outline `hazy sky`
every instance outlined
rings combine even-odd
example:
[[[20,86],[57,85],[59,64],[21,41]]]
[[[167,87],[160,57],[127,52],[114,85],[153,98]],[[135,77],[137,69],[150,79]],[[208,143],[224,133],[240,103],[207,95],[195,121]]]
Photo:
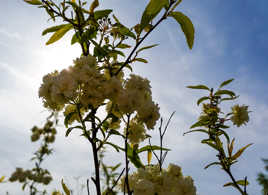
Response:
[[[234,82],[229,86],[241,96],[236,103],[249,105],[251,119],[247,127],[230,129],[230,135],[236,138],[236,149],[250,143],[254,143],[239,160],[238,164],[233,167],[234,176],[238,179],[242,179],[247,175],[250,183],[248,190],[249,194],[260,194],[261,187],[256,182],[257,173],[264,170],[261,158],[268,158],[267,142],[268,138],[268,63],[268,0],[237,0],[233,1],[207,0],[198,1],[194,0],[184,0],[177,9],[183,12],[192,19],[196,31],[194,48],[189,51],[184,37],[178,25],[171,19],[164,21],[157,30],[153,32],[143,45],[157,43],[161,45],[142,54],[150,62],[146,64],[134,64],[134,72],[148,78],[151,82],[154,99],[160,104],[162,116],[166,119],[172,112],[176,111],[166,138],[166,146],[172,149],[167,158],[166,163],[172,162],[181,166],[184,174],[193,176],[198,194],[203,195],[217,194],[222,195],[233,195],[238,194],[234,189],[222,187],[229,179],[225,173],[217,167],[212,167],[205,171],[202,167],[216,159],[216,153],[211,149],[199,143],[204,136],[197,134],[181,136],[197,118],[200,111],[195,102],[202,93],[184,88],[188,85],[205,84],[211,87],[217,87],[222,81],[232,78],[236,78]],[[0,175],[8,176],[18,167],[31,167],[29,160],[38,145],[30,143],[30,128],[34,125],[43,125],[48,114],[42,106],[42,102],[38,97],[38,89],[42,80],[42,76],[56,69],[60,70],[72,64],[72,60],[80,55],[79,47],[70,45],[70,34],[57,43],[50,46],[44,46],[49,37],[41,37],[41,32],[46,28],[53,25],[51,21],[47,22],[48,17],[44,11],[33,7],[20,0],[3,1],[0,8],[0,113]],[[75,188],[75,182],[74,177],[82,176],[81,183],[92,173],[91,155],[88,144],[76,132],[67,138],[64,137],[65,130],[61,124],[55,145],[55,154],[46,160],[43,166],[50,170],[55,179],[50,188],[60,188],[59,182],[63,176],[68,184]],[[122,23],[130,27],[138,23],[147,1],[115,0],[99,1],[106,8],[112,8]],[[12,195],[24,194],[20,191],[20,185],[8,184],[1,184],[0,195],[8,191]],[[109,155],[109,161],[116,163],[118,155]]]

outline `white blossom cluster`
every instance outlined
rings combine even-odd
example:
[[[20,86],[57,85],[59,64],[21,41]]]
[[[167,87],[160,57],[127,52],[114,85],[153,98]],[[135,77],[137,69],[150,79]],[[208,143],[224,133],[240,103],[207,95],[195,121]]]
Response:
[[[107,77],[107,70],[101,72],[94,57],[89,55],[74,60],[74,66],[71,66],[67,69],[65,69],[60,72],[56,71],[52,73],[48,74],[43,77],[43,82],[39,90],[39,95],[43,100],[44,106],[50,109],[59,111],[65,108],[65,116],[76,110],[75,104],[79,104],[82,105],[82,114],[90,108],[96,108],[101,105],[107,100],[111,102],[109,106],[117,109],[117,117],[119,118],[126,114],[131,114],[135,113],[133,121],[131,123],[131,135],[135,135],[134,131],[139,132],[136,137],[130,137],[134,144],[145,139],[145,131],[140,128],[145,126],[149,129],[153,129],[160,116],[158,104],[154,103],[152,100],[150,84],[148,80],[136,75],[131,74],[129,78],[125,80],[117,76]],[[70,123],[75,120],[79,121],[78,114],[72,116]]]
[[[196,187],[194,186],[192,178],[189,176],[183,177],[180,167],[174,164],[169,164],[168,168],[161,171],[159,165],[154,165],[145,167],[145,169],[141,168],[136,172],[130,175],[129,176],[129,182],[130,190],[132,190],[134,195],[196,195]],[[121,179],[120,187],[121,191],[124,191],[124,187],[126,188],[125,182],[125,178]]]
[[[128,138],[130,142],[130,143],[135,144],[137,144],[145,140],[146,136],[146,132],[143,124],[134,119],[132,120],[131,120],[128,131],[129,135],[128,133]],[[126,133],[126,128],[125,131]]]

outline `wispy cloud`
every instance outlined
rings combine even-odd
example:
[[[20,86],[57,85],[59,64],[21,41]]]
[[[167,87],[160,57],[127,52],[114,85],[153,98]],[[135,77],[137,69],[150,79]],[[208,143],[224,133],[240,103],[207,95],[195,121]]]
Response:
[[[6,71],[17,79],[21,81],[26,82],[29,84],[33,83],[34,80],[29,76],[23,72],[21,72],[14,68],[10,65],[5,63],[0,62],[0,69],[2,69]]]
[[[10,39],[16,39],[20,41],[22,40],[22,38],[21,34],[20,34],[17,32],[11,32],[5,28],[1,27],[0,28],[0,34],[1,34],[6,37]]]

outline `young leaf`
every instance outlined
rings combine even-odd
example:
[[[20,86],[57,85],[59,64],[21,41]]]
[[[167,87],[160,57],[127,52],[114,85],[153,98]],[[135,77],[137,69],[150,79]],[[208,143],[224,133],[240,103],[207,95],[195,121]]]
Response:
[[[66,26],[70,26],[70,24],[61,24],[63,25],[59,25],[51,27],[50,27],[46,29],[42,32],[42,36],[47,35],[45,34],[53,32],[57,31],[62,28]]]
[[[161,148],[160,146],[154,145],[147,145],[143,147],[139,149],[138,149],[137,153],[140,153],[145,151],[160,150]],[[169,151],[171,150],[167,148],[164,148],[162,147],[162,150]]]
[[[240,155],[241,157],[241,155],[244,151],[245,149],[249,147],[249,146],[253,144],[252,142],[251,144],[249,144],[238,150],[231,158],[232,160],[236,160]]]
[[[234,183],[230,182],[227,183],[222,186],[225,187],[231,186],[235,187]]]
[[[210,146],[216,150],[219,151],[218,146],[217,148],[217,144],[216,146],[210,139],[205,139],[200,142],[206,144]]]
[[[183,32],[186,38],[189,48],[192,49],[194,43],[194,39],[195,31],[194,27],[191,21],[187,16],[180,12],[172,12],[168,15],[174,18],[180,25]]]
[[[120,150],[124,151],[124,149],[110,142],[106,142],[104,143],[110,145],[118,152],[120,152]]]
[[[94,0],[90,6],[90,9],[89,11],[91,14],[95,11],[93,10],[99,6],[99,1],[98,0]]]
[[[222,82],[220,86],[219,87],[219,88],[223,88],[222,87],[227,85],[233,81],[235,79],[229,79],[229,80]]]
[[[217,162],[213,162],[209,164],[204,167],[204,169],[206,169],[213,165],[221,165],[221,163]]]
[[[245,180],[239,180],[235,182],[239,185],[245,186],[250,184],[249,183],[247,180],[245,183]]]
[[[189,128],[191,129],[197,127],[204,126],[204,123],[201,121],[199,121],[195,123]]]
[[[120,43],[122,44],[120,44],[116,47],[122,49],[128,48],[131,48],[131,46],[126,44]]]
[[[2,176],[0,179],[0,183],[2,183],[4,181],[5,177],[6,176]]]
[[[147,153],[147,158],[148,166],[150,164],[152,157],[152,151],[150,149]]]
[[[80,126],[74,126],[76,127],[71,127],[66,130],[65,137],[69,137],[68,136],[71,132],[72,130],[77,128],[82,129],[84,128]]]
[[[118,135],[124,138],[124,134],[123,136],[119,131],[112,129],[110,131],[109,129],[109,134]]]
[[[144,167],[144,166],[141,161],[136,150],[134,149],[136,148],[132,148],[128,143],[127,145],[127,154],[128,158],[133,164],[133,166],[134,164],[136,168],[139,168]]]
[[[203,97],[201,97],[197,102],[198,107],[199,105],[199,104],[206,100],[211,99],[209,97],[205,96]]]
[[[147,63],[149,62],[145,59],[141,58],[135,58],[134,61],[139,61],[140,62]]]
[[[225,137],[228,143],[230,143],[230,139],[227,133],[223,130],[219,130],[218,133],[219,136],[223,134]]]
[[[63,37],[72,27],[72,26],[73,25],[69,24],[65,26],[56,31],[50,38],[47,42],[46,45],[52,44],[53,43],[57,41]]]
[[[75,43],[79,42],[78,36],[79,37],[78,33],[74,33],[74,35],[72,37],[71,41],[71,45],[75,44]]]
[[[169,4],[169,1],[167,0],[150,0],[150,1],[147,6],[144,12],[143,13],[140,25],[140,29],[143,30],[158,14],[162,9],[164,6]]]
[[[207,86],[203,85],[197,85],[195,86],[187,86],[187,88],[196,89],[201,89],[210,91],[210,90]]]
[[[75,110],[74,112],[70,112],[69,114],[65,116],[64,123],[65,127],[68,128],[69,122],[69,121],[75,113],[76,115],[77,113]]]
[[[42,2],[39,0],[24,0],[24,2],[25,2],[32,5],[42,5]]]
[[[62,187],[66,195],[70,195],[70,191],[67,187],[63,181],[63,178],[61,181]]]
[[[104,17],[108,17],[109,15],[113,10],[109,9],[104,9],[106,10],[99,10],[94,12],[94,19],[96,20],[100,19]]]
[[[231,97],[235,97],[235,93],[229,90],[219,90],[213,95],[229,95]]]
[[[249,185],[249,184],[248,180],[246,183],[245,180],[239,180],[235,182],[239,185],[246,186],[244,185]],[[224,187],[231,186],[235,186],[234,183],[230,182],[228,183],[227,183],[223,185]]]
[[[196,132],[202,132],[208,134],[208,131],[204,129],[196,129],[194,130],[188,131],[184,133],[183,132],[183,136],[189,133]]]
[[[160,44],[154,44],[149,46],[148,46],[140,48],[141,49],[138,49],[136,53],[138,53],[144,50],[152,48],[159,45]]]
[[[220,102],[226,101],[233,100],[239,97],[240,96],[233,96],[235,97],[225,98],[220,99]]]
[[[231,142],[232,143],[228,145],[228,152],[230,158],[232,155],[233,148],[235,139],[234,137]]]
[[[134,33],[132,32],[126,27],[120,24],[121,25],[117,25],[119,26],[118,29],[120,34],[125,36],[130,37],[134,39],[136,39],[136,37]]]

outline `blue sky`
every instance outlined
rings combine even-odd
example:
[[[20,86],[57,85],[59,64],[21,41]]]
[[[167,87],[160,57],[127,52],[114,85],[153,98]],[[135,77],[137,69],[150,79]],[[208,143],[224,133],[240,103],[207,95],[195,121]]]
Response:
[[[177,9],[183,12],[192,19],[196,32],[196,38],[194,48],[189,51],[184,37],[178,25],[172,20],[168,20],[161,24],[159,28],[151,34],[144,44],[160,43],[159,46],[143,53],[143,57],[149,60],[148,64],[134,64],[134,72],[148,78],[151,82],[154,99],[160,104],[162,117],[167,118],[174,109],[176,114],[170,126],[166,139],[166,145],[172,149],[167,158],[166,163],[171,162],[181,166],[185,175],[190,175],[194,178],[198,194],[203,195],[213,194],[224,195],[233,195],[238,194],[234,189],[221,187],[229,178],[217,167],[206,170],[202,169],[206,164],[214,160],[216,154],[209,148],[200,144],[203,135],[195,135],[181,136],[197,118],[200,111],[195,102],[202,93],[186,89],[185,86],[203,83],[215,88],[222,81],[232,78],[236,78],[234,82],[229,86],[241,96],[236,103],[249,105],[252,112],[248,126],[237,129],[233,128],[230,133],[237,141],[237,147],[241,147],[249,143],[255,143],[245,153],[233,170],[236,177],[240,179],[247,175],[250,182],[248,189],[249,194],[260,194],[261,188],[256,182],[257,173],[263,170],[263,164],[260,158],[268,158],[267,142],[268,138],[268,68],[267,64],[268,60],[268,0],[253,1],[249,0],[224,1],[216,0],[204,0],[200,1],[184,0]],[[61,69],[70,66],[73,59],[81,55],[78,46],[70,46],[70,34],[52,46],[44,46],[48,37],[41,37],[41,32],[46,28],[54,24],[48,22],[45,12],[27,5],[21,0],[11,0],[1,4],[0,13],[0,109],[0,127],[1,131],[0,142],[0,175],[10,175],[18,167],[31,167],[30,159],[35,145],[30,142],[30,128],[34,125],[42,125],[47,115],[37,94],[43,75],[56,69]],[[85,178],[93,171],[90,162],[91,154],[86,143],[75,133],[68,138],[64,138],[64,128],[60,127],[55,147],[54,157],[48,158],[44,165],[52,172],[55,179],[51,188],[59,187],[59,181],[63,177],[71,184],[74,177],[81,176]],[[128,26],[134,26],[139,20],[147,1],[116,0],[102,1],[102,7],[114,9],[115,13],[122,22]],[[7,183],[0,187],[0,194],[4,194],[8,190],[12,195],[21,194],[19,185],[11,185]],[[114,162],[118,156],[110,155]]]

